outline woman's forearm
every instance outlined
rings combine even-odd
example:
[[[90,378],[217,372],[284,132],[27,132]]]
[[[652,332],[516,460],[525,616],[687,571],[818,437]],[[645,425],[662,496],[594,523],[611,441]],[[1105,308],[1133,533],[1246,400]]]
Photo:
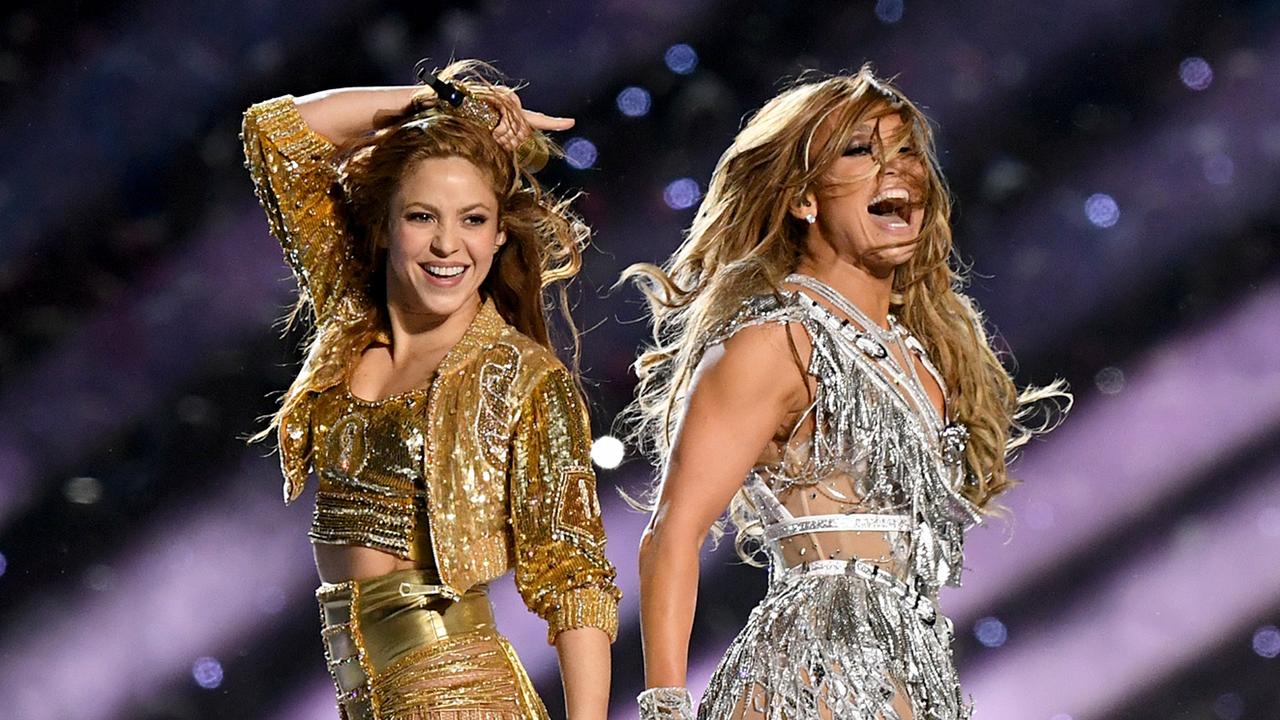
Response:
[[[689,643],[696,604],[699,573],[699,550],[702,542],[692,538],[680,539],[669,537],[660,530],[649,529],[642,538],[639,555],[641,622],[646,687],[683,687],[686,682]]]
[[[367,87],[345,88],[318,92],[295,99],[298,109],[304,120],[312,130],[337,145],[343,144],[372,130],[377,117],[384,114],[397,113],[405,108],[414,94],[428,89],[423,86]]]
[[[611,677],[611,661],[609,636],[602,630],[590,626],[562,631],[555,638],[564,689],[567,720],[605,720],[607,715]]]

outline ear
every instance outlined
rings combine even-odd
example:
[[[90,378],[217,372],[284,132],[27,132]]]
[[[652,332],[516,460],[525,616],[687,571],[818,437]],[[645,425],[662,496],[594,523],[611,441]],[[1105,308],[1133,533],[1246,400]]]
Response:
[[[506,235],[505,230],[500,230],[497,234],[495,238],[495,246],[500,247],[504,245],[506,241]]]
[[[796,219],[807,222],[807,216],[818,214],[818,202],[815,193],[811,190],[806,190],[794,198],[788,208],[789,213]]]

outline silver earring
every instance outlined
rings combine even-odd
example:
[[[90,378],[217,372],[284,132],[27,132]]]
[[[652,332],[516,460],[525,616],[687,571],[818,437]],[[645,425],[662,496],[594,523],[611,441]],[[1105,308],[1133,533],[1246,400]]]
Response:
[[[805,216],[806,222],[811,225],[816,222],[816,216],[814,213],[810,213]]]

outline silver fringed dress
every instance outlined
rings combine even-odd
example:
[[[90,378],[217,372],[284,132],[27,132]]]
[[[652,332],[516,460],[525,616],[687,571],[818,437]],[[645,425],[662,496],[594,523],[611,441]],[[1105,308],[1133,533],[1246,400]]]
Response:
[[[971,717],[951,659],[952,624],[935,605],[941,585],[959,585],[964,531],[981,520],[976,508],[959,493],[966,475],[963,460],[967,430],[939,415],[924,389],[916,363],[945,387],[919,342],[891,318],[887,330],[878,327],[835,290],[808,276],[791,275],[786,282],[803,289],[752,298],[712,342],[721,342],[745,327],[771,322],[803,326],[813,346],[808,372],[816,381],[816,395],[789,438],[780,438],[744,481],[743,493],[753,524],[742,530],[757,538],[769,558],[770,588],[722,659],[699,705],[699,720],[762,719],[770,720],[961,720]]]

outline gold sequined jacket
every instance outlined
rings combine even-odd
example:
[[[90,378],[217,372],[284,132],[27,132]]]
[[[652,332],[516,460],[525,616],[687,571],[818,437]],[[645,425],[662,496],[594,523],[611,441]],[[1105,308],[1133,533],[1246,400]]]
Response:
[[[422,508],[414,522],[426,523],[429,533],[407,527],[405,543],[429,537],[429,553],[444,585],[461,594],[514,568],[517,587],[529,608],[549,622],[549,640],[564,629],[595,626],[616,637],[619,591],[614,583],[616,572],[604,555],[605,536],[590,458],[589,425],[585,407],[567,370],[552,353],[506,323],[490,301],[485,303],[459,343],[446,355],[426,392],[422,410],[408,415],[421,447]],[[290,96],[253,105],[245,114],[242,135],[247,163],[273,235],[279,238],[302,292],[309,296],[318,327],[356,300],[351,292],[349,242],[329,191],[334,182],[333,144],[307,127]],[[312,426],[315,392],[281,423],[279,439],[286,503],[298,498],[316,462],[315,444],[321,428]]]

